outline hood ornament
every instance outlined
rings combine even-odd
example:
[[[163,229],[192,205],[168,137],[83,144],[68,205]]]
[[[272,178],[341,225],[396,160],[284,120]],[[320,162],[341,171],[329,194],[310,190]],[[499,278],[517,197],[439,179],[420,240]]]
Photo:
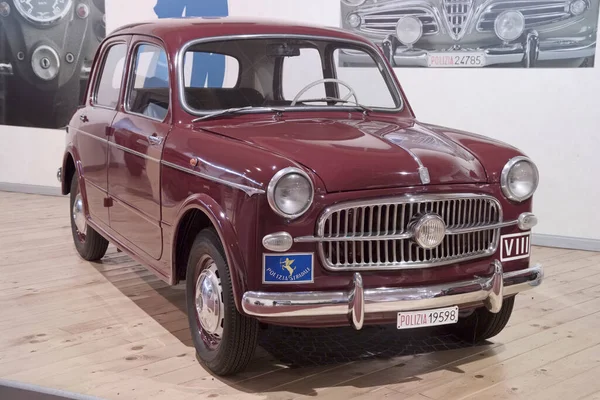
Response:
[[[419,176],[422,183],[423,184],[429,184],[430,182],[430,177],[429,172],[427,167],[422,166],[418,168],[419,174]]]

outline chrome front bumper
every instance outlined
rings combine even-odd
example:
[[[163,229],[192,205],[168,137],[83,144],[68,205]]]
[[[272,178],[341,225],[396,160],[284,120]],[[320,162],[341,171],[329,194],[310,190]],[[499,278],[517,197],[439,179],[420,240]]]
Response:
[[[403,288],[386,288],[364,289],[361,273],[355,272],[348,291],[315,292],[245,292],[242,301],[243,310],[247,315],[263,318],[272,318],[330,316],[342,316],[347,315],[352,326],[358,330],[362,328],[366,314],[389,312],[397,312],[421,310],[451,306],[471,305],[481,303],[491,312],[496,313],[501,310],[504,297],[513,295],[540,285],[543,279],[543,268],[539,264],[524,270],[504,273],[502,264],[496,259],[493,263],[495,273],[490,277],[479,277],[472,280],[438,285]]]

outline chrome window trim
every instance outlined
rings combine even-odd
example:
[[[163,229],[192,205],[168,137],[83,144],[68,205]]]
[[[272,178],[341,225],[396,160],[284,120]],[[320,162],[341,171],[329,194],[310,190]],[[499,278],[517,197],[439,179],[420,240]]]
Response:
[[[539,171],[536,165],[529,157],[523,156],[517,156],[510,159],[505,165],[502,170],[501,175],[500,184],[503,194],[510,200],[518,202],[522,202],[532,197],[536,191],[539,183]],[[536,176],[536,181],[533,189],[529,195],[525,197],[519,197],[510,192],[507,180],[508,178],[508,174],[512,168],[515,164],[522,161],[527,161],[533,168],[535,172]]]
[[[309,175],[304,171],[296,167],[288,167],[282,169],[275,174],[268,185],[267,192],[267,200],[272,210],[277,214],[287,219],[294,219],[299,217],[308,211],[312,205],[314,200],[314,185]],[[299,213],[293,214],[286,214],[277,207],[275,200],[275,189],[279,181],[288,174],[299,174],[308,180],[311,188],[311,196],[307,207]]]
[[[99,72],[96,72],[93,78],[92,88],[92,93],[90,97],[90,105],[93,107],[98,107],[114,111],[118,110],[121,94],[123,87],[123,82],[126,75],[128,64],[128,55],[129,47],[127,41],[117,40],[119,41],[110,42],[102,54],[101,67]],[[98,88],[101,82],[105,66],[107,56],[112,48],[121,45],[125,45],[125,54],[123,68],[123,72],[117,100],[116,105],[113,107],[97,103]]]
[[[132,64],[128,66],[131,69],[129,78],[125,84],[125,92],[124,105],[123,109],[126,114],[134,115],[149,119],[157,122],[164,123],[166,120],[170,110],[172,109],[172,104],[171,99],[172,95],[170,71],[167,70],[169,97],[169,104],[166,115],[162,120],[136,112],[130,111],[130,96],[133,89],[132,81],[134,80],[135,75],[135,65],[137,58],[137,52],[139,48],[144,45],[156,48],[164,53],[167,59],[167,64],[170,64],[168,54],[163,46],[147,41],[137,41],[133,47],[132,52],[132,58],[131,60]]]
[[[201,172],[192,170],[188,168],[166,161],[162,160],[161,164],[174,169],[205,179],[228,186],[237,189],[244,191],[247,195],[251,197],[258,194],[264,194],[265,190],[252,187],[245,185],[232,182],[208,175]]]
[[[187,103],[185,95],[184,57],[189,48],[198,44],[213,42],[252,39],[276,39],[325,40],[341,43],[351,44],[357,46],[369,49],[383,76],[391,93],[395,90],[392,94],[396,96],[399,103],[399,107],[394,109],[371,107],[372,110],[389,113],[396,113],[401,112],[404,108],[405,101],[399,86],[394,76],[394,72],[387,65],[384,61],[379,50],[372,42],[368,43],[360,41],[327,36],[295,34],[243,34],[239,35],[216,36],[191,40],[184,44],[178,51],[176,57],[176,65],[178,89],[178,97],[182,108],[188,113],[194,116],[203,116],[222,110],[220,109],[201,111],[191,108]],[[284,111],[320,111],[324,110],[335,111],[355,111],[357,107],[338,106],[333,107],[309,106],[298,106],[296,107],[284,107]],[[265,112],[271,109],[270,107],[256,107],[249,111],[249,113],[258,113]]]
[[[499,229],[504,226],[503,217],[503,212],[500,202],[493,196],[486,194],[462,193],[452,193],[448,194],[433,194],[413,195],[409,194],[404,196],[390,197],[368,200],[356,200],[348,202],[342,202],[326,208],[319,218],[317,224],[318,252],[320,260],[324,268],[330,271],[366,271],[399,270],[430,268],[473,260],[490,256],[497,251],[500,241]],[[347,266],[336,266],[328,261],[323,244],[331,240],[320,240],[325,238],[324,232],[327,219],[336,212],[354,207],[359,207],[377,206],[393,204],[415,204],[424,202],[453,200],[457,199],[485,199],[494,203],[498,213],[498,223],[492,228],[480,225],[477,230],[497,230],[494,240],[484,252],[468,256],[458,256],[441,261],[427,262],[405,262],[383,265],[379,264],[373,265]],[[372,240],[409,239],[404,237],[388,238],[384,235],[379,236],[371,236]],[[338,241],[346,239],[350,241],[355,239],[351,237],[336,237]],[[462,233],[457,229],[449,230],[455,234]],[[303,237],[300,242],[307,239],[311,237]],[[506,226],[510,226],[511,222]]]

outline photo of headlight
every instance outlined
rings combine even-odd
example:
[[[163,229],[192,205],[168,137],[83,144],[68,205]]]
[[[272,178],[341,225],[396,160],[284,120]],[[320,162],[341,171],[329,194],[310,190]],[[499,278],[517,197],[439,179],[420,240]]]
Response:
[[[523,34],[525,26],[525,18],[521,12],[517,11],[512,11],[508,10],[501,13],[496,19],[494,25],[494,29],[497,36],[504,41],[509,42],[517,39]]]

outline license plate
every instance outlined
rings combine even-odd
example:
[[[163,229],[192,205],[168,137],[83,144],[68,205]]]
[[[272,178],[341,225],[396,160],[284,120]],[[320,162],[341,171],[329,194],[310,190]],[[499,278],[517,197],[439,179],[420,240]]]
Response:
[[[481,52],[462,52],[458,53],[428,53],[428,67],[484,67],[486,60],[485,53]]]
[[[443,325],[455,323],[458,321],[459,310],[457,306],[449,307],[419,311],[405,312],[399,312],[397,319],[397,329],[406,329],[424,327]]]
[[[525,233],[511,234],[501,236],[501,250],[500,261],[509,261],[521,259],[529,257],[530,253],[530,231]]]

